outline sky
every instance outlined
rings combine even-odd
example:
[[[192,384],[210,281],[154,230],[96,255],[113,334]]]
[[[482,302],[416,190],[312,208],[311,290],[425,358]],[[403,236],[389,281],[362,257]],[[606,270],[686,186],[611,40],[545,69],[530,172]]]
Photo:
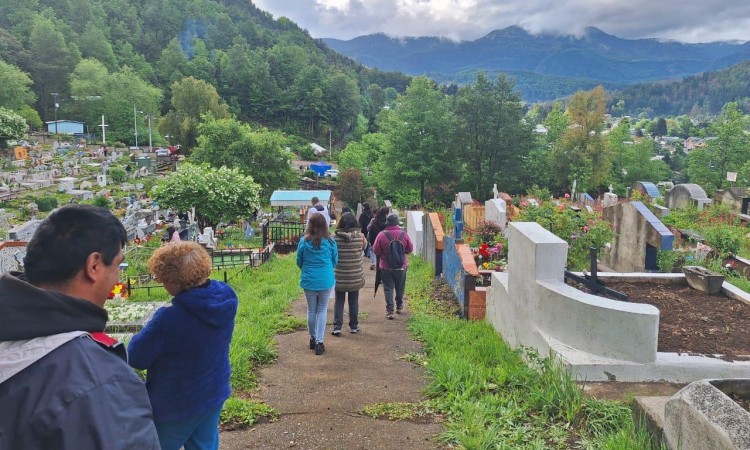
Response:
[[[439,36],[455,40],[475,40],[494,30],[516,25],[533,34],[546,33],[580,36],[586,27],[594,26],[609,34],[628,39],[643,38],[667,39],[684,42],[750,41],[750,0],[402,0],[252,0],[257,7],[269,12],[276,18],[285,16],[307,30],[315,38],[351,39],[357,36],[381,32],[394,37],[423,36]]]

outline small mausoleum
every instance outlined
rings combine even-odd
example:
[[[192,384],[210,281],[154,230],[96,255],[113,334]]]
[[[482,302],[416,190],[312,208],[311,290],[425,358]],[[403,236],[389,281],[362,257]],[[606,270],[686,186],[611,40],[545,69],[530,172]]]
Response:
[[[59,120],[57,121],[50,121],[46,122],[47,130],[48,133],[64,134],[69,135],[84,135],[84,123],[82,122],[66,120]]]

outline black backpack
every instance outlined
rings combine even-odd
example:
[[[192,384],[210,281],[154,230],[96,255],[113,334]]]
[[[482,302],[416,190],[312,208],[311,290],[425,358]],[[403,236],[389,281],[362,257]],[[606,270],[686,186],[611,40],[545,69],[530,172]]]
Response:
[[[405,255],[405,249],[402,240],[406,232],[402,230],[398,238],[394,240],[387,232],[383,231],[383,232],[389,240],[388,245],[388,249],[386,257],[388,262],[389,269],[400,269],[403,267],[406,256]]]

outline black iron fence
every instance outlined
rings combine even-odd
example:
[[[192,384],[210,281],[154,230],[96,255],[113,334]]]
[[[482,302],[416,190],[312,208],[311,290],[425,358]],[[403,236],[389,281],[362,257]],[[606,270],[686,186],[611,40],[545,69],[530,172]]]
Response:
[[[220,271],[224,282],[230,284],[230,281],[236,278],[249,268],[258,267],[270,260],[271,256],[275,251],[274,245],[272,244],[263,247],[262,249],[249,249],[245,248],[218,250],[212,252],[212,271],[215,273]],[[126,285],[128,297],[132,296],[132,291],[145,289],[149,296],[152,289],[163,288],[162,284],[154,283],[154,279],[149,275],[140,275],[128,276]],[[241,268],[229,276],[228,270],[237,268]]]
[[[288,221],[266,220],[261,224],[263,240],[263,246],[264,248],[270,245],[274,245],[275,252],[283,254],[295,251],[299,242],[300,238],[304,233],[306,224],[301,222],[293,221]]]

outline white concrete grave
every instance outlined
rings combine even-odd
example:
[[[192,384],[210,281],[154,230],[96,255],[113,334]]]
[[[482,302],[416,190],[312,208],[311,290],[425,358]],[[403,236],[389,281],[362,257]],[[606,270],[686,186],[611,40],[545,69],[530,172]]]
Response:
[[[64,177],[57,180],[59,182],[58,187],[58,192],[69,192],[75,189],[74,184],[77,180],[77,178],[71,177]]]
[[[101,174],[97,174],[97,182],[100,187],[106,187],[107,185],[107,179],[106,174],[99,173]]]
[[[606,207],[614,205],[618,203],[618,196],[612,192],[604,193],[604,194],[602,202],[602,207]]]
[[[414,246],[414,255],[421,255],[423,242],[423,231],[422,218],[425,212],[421,211],[407,211],[406,215],[407,233]]]
[[[512,347],[533,347],[542,357],[554,353],[576,378],[591,381],[667,381],[683,383],[705,378],[743,377],[750,373],[750,361],[727,361],[707,356],[657,352],[659,310],[651,305],[617,301],[585,293],[564,282],[564,269],[567,257],[567,243],[536,223],[512,222],[509,227],[509,263],[507,272],[494,272],[487,293],[486,318]],[[619,279],[648,280],[657,277],[667,279],[685,276],[681,274],[653,274],[649,273],[613,274],[600,273],[599,278],[603,280],[607,274]],[[726,295],[736,295],[737,289],[725,282],[724,291]],[[745,295],[744,301],[750,303],[750,296]]]
[[[89,181],[83,181],[80,185],[80,190],[88,190],[92,188],[93,186],[93,184]]]
[[[494,198],[485,202],[485,220],[497,223],[500,226],[501,230],[505,230],[507,224],[506,201],[498,198]]]

